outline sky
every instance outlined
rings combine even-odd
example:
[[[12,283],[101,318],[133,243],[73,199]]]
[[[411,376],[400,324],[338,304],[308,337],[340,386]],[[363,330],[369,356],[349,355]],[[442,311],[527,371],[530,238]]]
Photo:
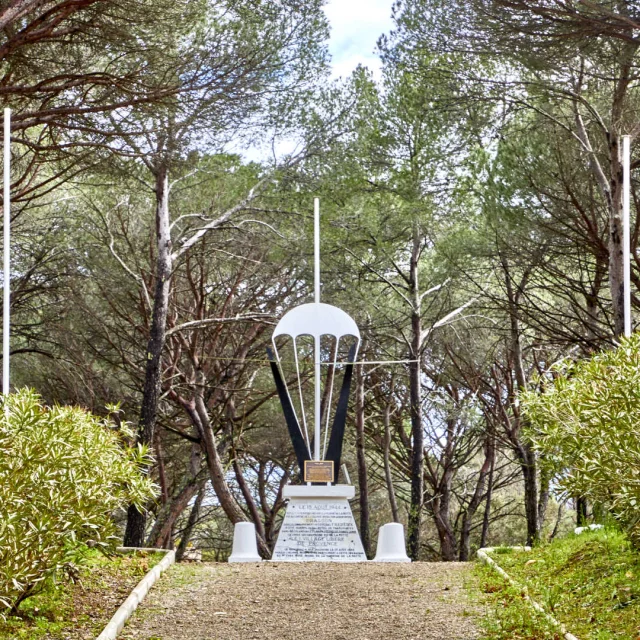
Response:
[[[329,48],[332,60],[332,73],[333,77],[348,76],[358,64],[367,65],[377,76],[380,69],[380,62],[375,52],[376,41],[382,33],[387,32],[392,29],[391,11],[393,0],[331,0],[323,7],[330,23],[331,33]]]
[[[329,52],[331,56],[331,74],[333,78],[348,77],[358,64],[366,65],[373,73],[375,79],[380,77],[381,62],[375,52],[377,40],[382,34],[391,30],[393,26],[391,15],[393,0],[328,0],[324,7],[330,26]],[[272,150],[270,145],[252,144],[247,147],[229,147],[230,152],[239,152],[246,161],[263,161],[271,158]],[[299,142],[293,139],[284,138],[275,143],[277,156],[297,150]]]

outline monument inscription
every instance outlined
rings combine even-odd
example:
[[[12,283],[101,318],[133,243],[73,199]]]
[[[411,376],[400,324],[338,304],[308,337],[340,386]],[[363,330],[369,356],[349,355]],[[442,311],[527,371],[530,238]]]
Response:
[[[286,512],[285,518],[280,531],[273,557],[273,561],[318,561],[365,562],[366,558],[348,501],[344,498],[316,498],[312,499],[292,498]]]
[[[333,460],[327,460],[317,461],[305,460],[304,465],[304,482],[330,483],[333,482],[334,476],[334,464]]]

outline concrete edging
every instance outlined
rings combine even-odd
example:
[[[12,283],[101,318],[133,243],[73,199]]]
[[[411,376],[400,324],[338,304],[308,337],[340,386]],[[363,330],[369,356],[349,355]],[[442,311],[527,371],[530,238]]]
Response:
[[[560,630],[565,640],[578,640],[578,638],[567,631],[564,625],[544,610],[542,606],[531,598],[528,593],[526,585],[520,585],[507,574],[489,555],[495,549],[492,547],[478,549],[477,556],[481,561],[489,566],[505,579],[510,584],[522,590],[523,597],[530,605],[535,610],[543,615],[548,622]],[[516,547],[507,547],[514,550],[523,551],[531,551],[531,547],[526,547],[518,546]]]
[[[97,640],[115,640],[127,621],[147,594],[150,589],[159,578],[161,574],[175,562],[175,551],[151,548],[119,547],[116,551],[123,553],[139,551],[159,553],[165,553],[165,557],[144,576],[116,612],[97,638]]]

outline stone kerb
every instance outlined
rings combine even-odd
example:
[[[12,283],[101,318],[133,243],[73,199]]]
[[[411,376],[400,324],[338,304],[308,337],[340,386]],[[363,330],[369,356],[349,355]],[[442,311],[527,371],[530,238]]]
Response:
[[[530,605],[535,610],[543,615],[548,622],[558,629],[563,635],[564,640],[578,640],[577,637],[567,631],[564,625],[552,616],[538,603],[530,597],[526,586],[518,584],[510,575],[491,558],[489,554],[496,550],[492,547],[486,547],[478,550],[477,555],[480,561],[488,565],[506,580],[510,584],[520,589],[524,598]],[[512,547],[505,547],[517,551],[522,551],[527,552],[531,551],[531,547],[523,546],[516,546]]]
[[[120,547],[116,550],[120,553],[133,553],[137,552],[160,553],[164,553],[165,557],[146,574],[119,608],[106,626],[96,640],[115,640],[127,621],[147,594],[150,589],[157,581],[163,572],[171,566],[175,561],[175,551],[152,548]]]

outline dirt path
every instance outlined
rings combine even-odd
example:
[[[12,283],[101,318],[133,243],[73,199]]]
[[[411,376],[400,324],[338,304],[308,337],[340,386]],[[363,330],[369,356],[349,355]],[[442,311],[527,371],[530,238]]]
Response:
[[[202,564],[174,566],[149,595],[121,635],[122,640],[374,640],[466,640],[480,637],[473,621],[479,614],[463,585],[470,574],[468,565],[460,563],[362,564],[265,563],[257,565]]]

